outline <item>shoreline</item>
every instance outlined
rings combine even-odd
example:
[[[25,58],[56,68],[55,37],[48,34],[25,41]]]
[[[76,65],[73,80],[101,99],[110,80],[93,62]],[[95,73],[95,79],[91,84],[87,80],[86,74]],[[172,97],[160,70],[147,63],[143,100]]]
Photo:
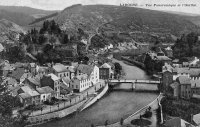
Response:
[[[129,122],[131,118],[132,120],[135,119],[131,117],[134,117],[138,114],[142,112],[143,112],[143,110],[147,109],[147,108],[157,101],[161,96],[162,98],[162,94],[160,93],[154,100],[145,106],[141,108],[135,112],[131,114],[131,115],[124,119],[124,123]],[[118,122],[112,123],[107,125],[106,127],[121,127],[122,125],[121,126],[119,120]],[[95,126],[98,127],[105,127],[105,125],[97,125],[99,126]]]
[[[26,127],[29,127],[37,125],[43,124],[47,122],[54,121],[52,120],[63,118],[72,114],[79,110],[82,111],[87,108],[88,108],[100,99],[106,94],[109,89],[108,84],[105,84],[104,88],[103,89],[98,95],[91,99],[88,103],[87,102],[87,100],[80,101],[80,102],[72,106],[56,112],[53,112],[49,113],[36,116],[32,117],[28,117],[28,122],[31,124],[27,124]],[[30,122],[30,121],[34,119],[35,119],[35,122]],[[85,105],[84,105],[86,102],[87,104]],[[83,107],[82,107],[83,105],[85,106]]]

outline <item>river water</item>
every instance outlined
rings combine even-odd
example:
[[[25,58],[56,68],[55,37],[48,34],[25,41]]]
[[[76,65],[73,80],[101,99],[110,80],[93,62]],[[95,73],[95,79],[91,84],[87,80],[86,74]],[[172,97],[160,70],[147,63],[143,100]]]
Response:
[[[158,95],[154,93],[141,93],[122,91],[113,91],[108,93],[101,99],[93,105],[87,109],[79,113],[72,115],[66,117],[56,121],[52,121],[41,125],[37,125],[40,127],[89,127],[92,125],[90,124],[99,125],[103,125],[107,119],[109,123],[113,123],[119,121],[122,117],[125,118],[127,117],[138,110],[154,100]],[[126,72],[125,78],[128,79],[149,79],[149,78],[144,71],[137,67],[124,64],[122,61],[114,60],[114,62],[117,62],[121,64],[123,68],[125,73]],[[120,87],[127,87],[127,85],[125,84],[121,84]]]

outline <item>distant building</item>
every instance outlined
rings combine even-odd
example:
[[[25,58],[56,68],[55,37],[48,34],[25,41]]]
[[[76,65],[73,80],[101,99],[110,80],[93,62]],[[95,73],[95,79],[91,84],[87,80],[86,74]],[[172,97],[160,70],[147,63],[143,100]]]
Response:
[[[108,71],[108,78],[105,79],[113,78],[114,74],[113,69],[112,71],[112,66],[107,63],[105,63],[101,66],[100,66],[99,70],[101,70],[101,74],[99,74],[105,78],[106,75],[107,78],[106,73],[107,75],[107,72],[105,68],[108,68],[109,71]],[[101,78],[102,80],[102,77]]]
[[[109,68],[99,68],[99,77],[100,79],[104,79],[105,80],[110,78],[109,73]]]
[[[192,96],[192,92],[190,79],[186,76],[181,76],[177,78],[177,82],[180,84],[180,88],[179,95],[181,98],[190,99]]]

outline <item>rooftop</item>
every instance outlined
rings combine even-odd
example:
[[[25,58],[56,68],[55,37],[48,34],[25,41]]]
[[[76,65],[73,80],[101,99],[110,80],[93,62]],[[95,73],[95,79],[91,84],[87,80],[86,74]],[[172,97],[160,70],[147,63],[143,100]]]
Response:
[[[62,80],[64,83],[69,84],[71,80],[69,80],[71,79],[67,77],[63,77]]]
[[[55,91],[51,88],[52,87],[46,86],[44,87],[39,88],[35,89],[39,92],[37,93],[44,94],[51,93]]]
[[[80,72],[88,75],[90,75],[91,74],[94,68],[95,67],[83,64],[79,64],[77,68],[77,70],[82,71]]]
[[[170,61],[171,59],[169,57],[165,56],[156,56],[157,60],[162,61]]]
[[[180,84],[191,84],[190,80],[191,79],[186,76],[180,76],[176,79],[178,80]]]
[[[27,93],[31,96],[36,96],[40,94],[36,91],[32,89],[28,86],[22,86],[21,89],[25,92],[23,93]]]
[[[51,76],[51,79],[55,81],[60,80],[60,78],[55,75],[52,73],[47,75]]]
[[[57,64],[53,66],[53,68],[56,72],[60,73],[58,72],[65,72],[70,71],[62,64]]]

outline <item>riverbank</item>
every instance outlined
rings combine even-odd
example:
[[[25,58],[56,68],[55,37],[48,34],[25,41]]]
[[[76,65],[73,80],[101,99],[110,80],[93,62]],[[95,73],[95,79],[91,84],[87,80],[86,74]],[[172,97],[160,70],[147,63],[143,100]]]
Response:
[[[147,109],[150,107],[151,107],[152,110],[155,110],[159,108],[159,106],[158,106],[160,101],[162,98],[163,97],[162,94],[159,94],[159,96],[157,98],[147,105],[143,107],[129,116],[123,120],[123,125],[131,125],[131,121],[135,119],[140,117],[142,113],[143,115]],[[96,127],[122,127],[121,123],[120,122],[116,122],[116,123],[106,125],[106,126],[104,125],[98,126]],[[154,122],[154,124],[157,124],[157,122]],[[153,125],[151,126],[155,127],[157,126]],[[154,115],[156,115],[155,113]]]
[[[89,107],[82,111],[68,116],[58,120],[39,125],[36,127],[65,127],[67,124],[67,127],[89,127],[92,125],[103,125],[107,119],[110,123],[114,123],[118,121],[122,118],[126,118],[130,116],[133,112],[137,112],[140,109],[153,101],[158,95],[157,93],[141,92],[143,93],[138,92],[126,91],[111,91]],[[113,62],[117,62],[121,64],[123,69],[126,74],[123,78],[130,79],[150,79],[150,78],[146,73],[145,71],[135,66],[131,66],[126,64],[122,61],[120,61],[113,59]],[[123,87],[126,87],[126,85],[122,84]]]
[[[77,103],[76,104],[61,110],[53,112],[51,112],[44,114],[33,116],[29,116],[27,122],[28,120],[29,126],[34,125],[36,125],[44,123],[52,120],[61,118],[66,117],[66,116],[71,114],[77,111],[81,111],[87,108],[93,104],[99,99],[105,95],[108,90],[108,84],[104,84],[103,86],[100,86],[100,88],[95,87],[95,89],[99,90],[103,87],[102,91],[99,92],[96,96],[91,99],[91,98],[84,99]]]

